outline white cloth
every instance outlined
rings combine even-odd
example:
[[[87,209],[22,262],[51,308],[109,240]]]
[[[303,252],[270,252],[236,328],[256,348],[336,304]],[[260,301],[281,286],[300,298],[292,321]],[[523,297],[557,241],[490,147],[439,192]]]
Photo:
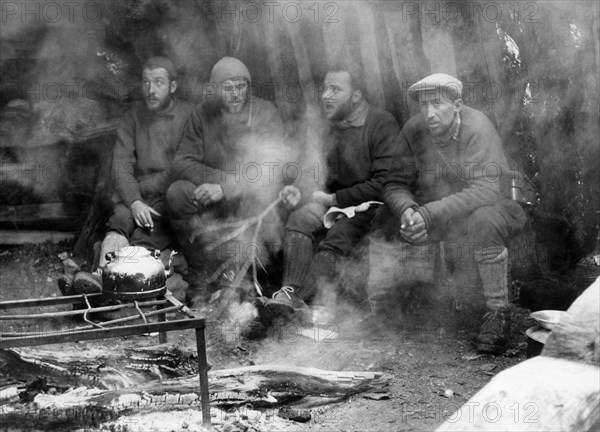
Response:
[[[338,219],[345,217],[350,218],[354,217],[356,213],[364,212],[368,210],[371,206],[378,205],[376,206],[383,205],[383,202],[375,201],[368,201],[360,204],[360,205],[341,208],[333,206],[328,210],[324,216],[323,221],[324,225],[326,229],[330,229]]]

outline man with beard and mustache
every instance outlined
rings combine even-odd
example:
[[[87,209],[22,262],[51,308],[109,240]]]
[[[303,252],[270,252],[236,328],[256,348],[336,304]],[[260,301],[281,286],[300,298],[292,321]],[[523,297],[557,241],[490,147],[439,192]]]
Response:
[[[382,186],[391,162],[392,144],[399,132],[399,127],[392,114],[368,104],[365,98],[366,86],[363,70],[358,64],[350,62],[341,62],[330,67],[325,78],[322,105],[329,127],[324,140],[323,152],[326,158],[326,170],[325,189],[312,193],[312,202],[307,203],[291,214],[285,227],[284,264],[282,288],[273,294],[265,305],[271,313],[293,319],[296,312],[300,318],[307,309],[306,302],[314,298],[320,289],[331,289],[336,273],[336,264],[340,258],[348,256],[354,247],[368,231],[370,223],[375,213],[375,207],[356,213],[354,217],[338,219],[327,231],[324,225],[323,217],[331,206],[342,208],[356,206],[371,201],[383,201]]]
[[[447,250],[452,250],[453,281],[462,288],[475,282],[469,272],[476,267],[482,285],[487,309],[477,342],[477,347],[481,352],[504,353],[509,338],[510,316],[508,293],[508,254],[505,246],[508,240],[522,229],[526,221],[525,213],[519,204],[511,199],[510,188],[513,180],[519,177],[519,173],[510,169],[499,137],[491,121],[481,112],[462,104],[462,82],[447,74],[433,74],[416,83],[408,89],[408,95],[419,104],[420,113],[410,118],[403,128],[396,145],[391,169],[384,186],[385,206],[380,209],[375,221],[387,238],[417,244],[445,241]]]
[[[119,122],[113,156],[112,175],[115,192],[113,198],[114,205],[112,214],[106,225],[106,234],[100,248],[98,267],[102,269],[106,264],[105,254],[131,244],[162,250],[170,246],[174,239],[167,217],[165,192],[169,184],[168,172],[182,136],[185,124],[193,109],[192,105],[178,99],[175,95],[177,87],[177,71],[170,59],[163,57],[152,57],[144,63],[142,71],[142,88],[143,102],[136,104]]]
[[[225,56],[214,65],[207,88],[216,89],[217,94],[197,107],[190,118],[171,172],[173,183],[166,192],[171,218],[171,223],[188,263],[188,280],[187,303],[194,308],[206,305],[211,293],[232,280],[242,257],[236,256],[235,247],[231,242],[213,250],[210,246],[228,233],[223,224],[231,223],[255,216],[283,192],[287,202],[299,201],[299,190],[285,183],[284,179],[273,171],[285,164],[284,158],[292,154],[285,146],[283,123],[275,105],[250,93],[251,77],[248,69],[239,59]],[[277,231],[276,216],[263,228],[261,237]],[[251,245],[239,241],[237,245],[248,253],[248,247],[261,247],[261,245]],[[276,234],[272,242],[278,242]]]

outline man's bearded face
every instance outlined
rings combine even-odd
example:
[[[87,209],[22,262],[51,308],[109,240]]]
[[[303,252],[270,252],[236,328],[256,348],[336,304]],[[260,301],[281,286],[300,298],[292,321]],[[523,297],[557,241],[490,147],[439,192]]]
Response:
[[[242,111],[248,102],[248,93],[249,83],[247,79],[243,78],[236,78],[223,81],[220,85],[221,89],[221,99],[226,110],[230,113],[238,113]]]
[[[170,80],[169,74],[166,69],[160,67],[153,69],[144,68],[142,76],[142,91],[147,108],[151,111],[161,111],[169,107],[172,100],[172,95],[175,91],[176,87],[176,82]]]
[[[343,71],[339,72],[331,72],[327,74],[324,84],[325,89],[322,95],[322,102],[326,118],[332,121],[340,121],[344,119],[353,111],[354,105],[352,101],[354,90],[351,84],[351,78],[348,72]]]

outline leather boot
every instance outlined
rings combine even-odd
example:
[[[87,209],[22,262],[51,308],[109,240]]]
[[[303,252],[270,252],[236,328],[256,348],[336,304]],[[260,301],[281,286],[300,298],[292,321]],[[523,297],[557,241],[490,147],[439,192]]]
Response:
[[[487,352],[497,354],[501,354],[505,352],[510,338],[511,315],[509,309],[503,309],[487,312],[483,318],[483,323],[477,341],[477,350],[481,352]]]
[[[482,282],[486,306],[489,311],[484,317],[484,322],[481,328],[477,343],[477,349],[482,352],[503,353],[509,343],[511,319],[509,307],[508,292],[509,277],[508,270],[508,252],[506,248],[503,248],[499,255],[490,258],[480,255],[478,260],[477,265]]]

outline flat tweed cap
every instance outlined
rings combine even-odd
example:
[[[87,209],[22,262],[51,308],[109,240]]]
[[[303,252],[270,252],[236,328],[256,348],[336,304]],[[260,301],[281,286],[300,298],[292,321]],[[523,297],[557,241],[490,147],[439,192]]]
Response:
[[[461,81],[451,75],[440,73],[436,73],[426,77],[409,87],[408,94],[413,100],[418,101],[420,92],[429,91],[433,91],[440,92],[440,95],[446,97],[451,100],[462,97],[462,91],[463,85]]]

